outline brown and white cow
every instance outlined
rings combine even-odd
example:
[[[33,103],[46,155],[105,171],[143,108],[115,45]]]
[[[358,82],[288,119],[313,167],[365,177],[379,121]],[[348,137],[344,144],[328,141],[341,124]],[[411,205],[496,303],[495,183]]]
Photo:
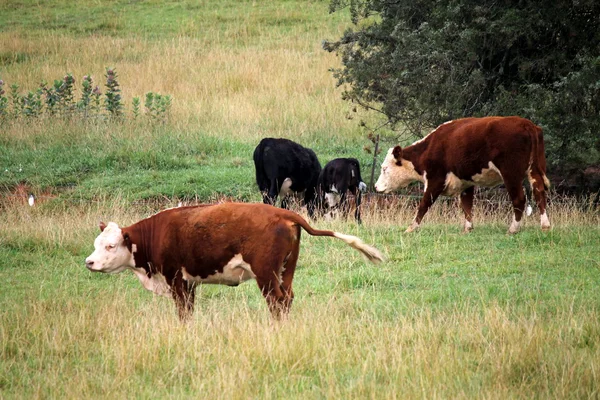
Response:
[[[275,318],[288,312],[293,299],[292,281],[298,258],[301,228],[313,236],[331,236],[342,240],[375,263],[383,260],[381,253],[376,249],[363,243],[359,238],[331,231],[314,229],[300,216],[293,212],[263,204],[223,203],[224,204],[181,207],[166,210],[122,229],[114,222],[100,224],[101,233],[94,242],[95,250],[86,260],[86,266],[90,271],[118,273],[130,268],[145,288],[157,294],[174,297],[182,321],[193,312],[195,285],[201,283],[223,284],[233,286],[250,279],[255,279]]]
[[[447,122],[434,129],[429,135],[405,148],[398,146],[390,148],[381,168],[381,173],[375,187],[378,192],[389,192],[405,186],[414,181],[424,182],[424,194],[421,200],[416,217],[407,230],[408,233],[418,228],[424,216],[439,195],[455,196],[460,195],[460,202],[466,218],[464,229],[466,233],[472,229],[472,211],[474,191],[475,186],[493,187],[503,183],[511,198],[514,211],[514,217],[508,233],[518,233],[526,201],[523,186],[523,180],[528,177],[541,215],[541,227],[545,230],[551,228],[546,209],[546,192],[551,184],[546,176],[546,163],[542,130],[528,119],[514,117],[501,117],[465,118]]]

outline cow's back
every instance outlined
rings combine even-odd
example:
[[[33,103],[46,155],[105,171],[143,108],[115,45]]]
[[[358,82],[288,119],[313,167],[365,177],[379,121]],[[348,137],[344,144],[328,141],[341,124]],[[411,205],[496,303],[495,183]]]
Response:
[[[261,140],[254,153],[254,159],[256,170],[257,182],[262,189],[268,187],[268,184],[261,187],[261,182],[267,182],[270,180],[276,180],[282,182],[287,178],[291,179],[295,185],[308,186],[316,186],[321,167],[316,154],[310,149],[304,147],[290,140],[281,138],[266,138]],[[296,191],[300,191],[307,188],[294,186],[291,188]],[[300,185],[304,183],[307,185]]]
[[[531,158],[541,130],[529,120],[518,117],[487,117],[485,118],[466,118],[448,122],[439,126],[430,136],[425,138],[427,142],[427,149],[421,156],[422,161],[429,174],[433,169],[438,169],[443,173],[451,172],[462,178],[468,178],[478,173],[484,168],[488,168],[491,161],[497,168],[509,168],[515,163],[527,165]]]
[[[160,233],[156,232],[161,239],[156,244],[160,247],[158,259],[165,263],[174,262],[176,267],[185,266],[187,274],[203,278],[219,270],[236,257],[241,256],[245,262],[252,263],[256,255],[269,252],[274,240],[291,242],[292,235],[291,224],[284,218],[288,211],[261,204],[224,203],[219,205],[184,207],[176,208],[162,212],[156,225],[160,227]]]
[[[338,158],[328,162],[321,172],[319,179],[319,186],[321,191],[331,191],[332,187],[336,189],[340,189],[340,187],[350,188],[357,187],[362,181],[358,159],[352,158]]]

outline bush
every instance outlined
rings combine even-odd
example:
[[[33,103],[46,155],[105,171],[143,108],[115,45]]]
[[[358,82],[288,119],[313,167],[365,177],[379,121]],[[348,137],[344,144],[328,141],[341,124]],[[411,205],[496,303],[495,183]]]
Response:
[[[417,0],[410,2],[393,2],[385,0],[332,0],[331,11],[349,6],[356,28],[345,32],[339,40],[324,42],[324,49],[337,52],[344,67],[332,71],[339,84],[345,87],[344,98],[367,109],[378,111],[398,133],[417,138],[444,121],[469,116],[504,115],[519,115],[530,119],[544,129],[548,161],[554,168],[578,166],[600,162],[600,22],[600,2],[588,0],[574,2],[565,0],[508,2],[464,0],[454,1]]]

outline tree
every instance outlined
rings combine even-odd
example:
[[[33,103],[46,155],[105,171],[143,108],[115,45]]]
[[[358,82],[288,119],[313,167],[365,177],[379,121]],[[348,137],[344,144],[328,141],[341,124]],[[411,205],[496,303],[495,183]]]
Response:
[[[497,0],[331,0],[330,7],[332,12],[345,7],[350,8],[354,29],[348,29],[338,41],[324,41],[324,48],[341,56],[342,68],[333,70],[337,83],[345,88],[343,97],[367,109],[381,113],[392,128],[401,134],[420,137],[430,129],[447,120],[470,116],[501,115],[519,115],[530,119],[543,128],[549,163],[564,168],[600,162],[600,3],[596,0],[523,0],[519,1]]]

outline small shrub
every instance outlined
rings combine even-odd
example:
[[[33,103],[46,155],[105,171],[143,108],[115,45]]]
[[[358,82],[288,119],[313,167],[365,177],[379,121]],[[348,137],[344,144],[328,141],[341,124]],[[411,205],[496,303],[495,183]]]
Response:
[[[140,113],[140,98],[138,97],[134,97],[132,100],[132,108],[133,118],[136,119],[139,117]]]
[[[19,85],[15,83],[11,85],[11,91],[10,95],[11,99],[13,115],[15,118],[19,116],[21,114],[22,110],[22,104],[21,97],[19,94]]]
[[[106,85],[107,90],[105,94],[105,107],[111,117],[120,117],[122,114],[122,110],[123,106],[122,103],[121,92],[117,78],[118,77],[115,68],[107,68],[106,71],[106,76],[105,74],[107,80]]]
[[[0,79],[0,118],[4,119],[7,115],[8,111],[8,100],[5,95],[5,90],[3,89],[4,83],[4,81]]]
[[[102,93],[99,87],[100,86],[95,86],[91,93],[92,103],[91,109],[95,114],[99,114],[101,109],[101,100]]]
[[[79,111],[83,114],[84,118],[88,117],[90,110],[92,99],[92,93],[93,89],[92,87],[93,83],[92,79],[90,75],[83,76],[82,85],[82,93],[81,100],[77,103],[77,107]]]
[[[75,108],[74,97],[73,93],[75,80],[71,73],[67,73],[63,79],[61,84],[57,86],[57,82],[55,80],[55,85],[57,96],[58,104],[60,111],[64,116],[68,116],[72,115]]]
[[[47,82],[42,82],[40,86],[44,95],[44,102],[46,106],[46,112],[51,115],[55,115],[57,113],[58,103],[59,100],[57,90],[61,85],[60,81],[55,80],[53,87],[47,87]]]
[[[21,99],[22,103],[22,111],[24,116],[29,117],[37,117],[41,115],[43,107],[42,98],[42,89],[38,88],[35,92],[29,91],[28,94]]]
[[[159,93],[148,92],[146,95],[145,106],[146,112],[148,116],[155,120],[160,120],[164,122],[169,114],[171,106],[171,96],[158,94]]]

